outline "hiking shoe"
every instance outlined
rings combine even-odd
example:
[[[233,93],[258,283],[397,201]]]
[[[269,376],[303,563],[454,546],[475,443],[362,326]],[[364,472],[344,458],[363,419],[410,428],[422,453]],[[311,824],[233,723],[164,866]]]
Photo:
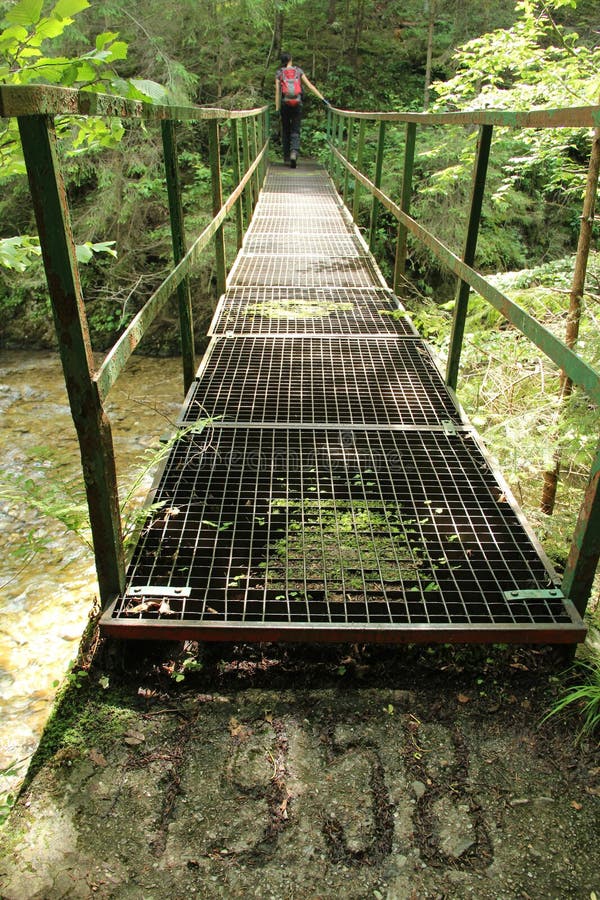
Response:
[[[290,167],[294,169],[296,168],[297,164],[297,151],[293,150],[292,149],[290,156]]]

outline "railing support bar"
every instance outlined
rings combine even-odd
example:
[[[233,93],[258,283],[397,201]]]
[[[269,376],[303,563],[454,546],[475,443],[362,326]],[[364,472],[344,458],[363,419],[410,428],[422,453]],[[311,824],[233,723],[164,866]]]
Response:
[[[161,123],[164,154],[165,172],[169,205],[174,261],[176,266],[187,253],[177,152],[175,121],[164,121]],[[177,288],[179,309],[181,350],[182,354],[184,389],[185,395],[194,379],[196,368],[191,295],[189,277],[186,276]]]
[[[340,115],[337,122],[337,129],[335,139],[336,144],[337,148],[341,151],[342,146],[343,142],[344,120]],[[335,179],[338,185],[341,185],[342,173],[342,169],[340,165],[339,172],[336,166],[335,175]]]
[[[53,120],[44,115],[19,118],[19,127],[49,289],[57,337],[71,410],[78,437],[91,526],[101,603],[104,609],[123,589],[125,581],[124,554],[113,443],[110,425],[93,379],[93,360],[64,185],[59,166]]]
[[[231,140],[233,161],[234,179],[238,185],[242,179],[238,125],[235,119],[231,121]],[[242,247],[244,231],[242,196],[241,195],[235,206],[235,218],[236,226],[237,246],[238,250]]]
[[[593,586],[594,578],[600,556],[600,448],[599,446],[591,471],[588,485],[578,518],[562,581],[562,589],[565,596],[571,599],[579,613],[583,616]]]
[[[356,168],[361,172],[363,167],[366,129],[367,120],[360,119],[357,148]],[[352,214],[356,223],[359,213],[359,203],[360,183],[355,177],[354,186],[354,190]]]
[[[242,135],[243,161],[244,175],[250,170],[250,149],[249,140],[248,119],[242,119]],[[252,217],[254,204],[253,199],[253,181],[251,178],[248,182],[245,193],[246,213],[246,220],[248,226]]]
[[[256,118],[252,118],[251,149],[252,161],[256,160],[258,155],[258,124]],[[254,172],[253,178],[254,192],[254,206],[255,206],[259,196],[260,190],[260,180],[258,166]]]
[[[353,139],[354,125],[354,120],[349,120],[347,128],[346,155],[346,159],[350,160]],[[347,202],[349,183],[349,170],[345,169],[343,192],[343,199],[345,205]]]
[[[469,219],[466,239],[462,260],[472,268],[475,256],[480,222],[493,129],[493,125],[481,125],[479,135],[474,170]],[[469,283],[460,280],[457,289],[446,379],[448,385],[451,389],[456,390],[458,379],[458,374],[468,307],[470,288]]]
[[[220,155],[220,131],[218,122],[214,120],[209,122],[209,151],[212,185],[213,216],[217,215],[222,206],[222,185]],[[226,286],[226,261],[224,235],[224,228],[221,223],[215,234],[215,249],[216,261],[217,289],[219,296],[225,292]]]
[[[416,123],[407,123],[406,129],[404,161],[400,209],[407,214],[410,213],[414,159],[416,143]],[[393,287],[394,292],[398,294],[405,282],[407,251],[407,243],[408,229],[401,220],[398,225]]]
[[[385,143],[385,135],[386,125],[385,121],[380,121],[378,128],[378,140],[374,179],[373,183],[379,189],[381,185],[383,166]],[[369,249],[372,251],[374,247],[380,205],[375,195],[372,202],[371,215],[369,238]]]

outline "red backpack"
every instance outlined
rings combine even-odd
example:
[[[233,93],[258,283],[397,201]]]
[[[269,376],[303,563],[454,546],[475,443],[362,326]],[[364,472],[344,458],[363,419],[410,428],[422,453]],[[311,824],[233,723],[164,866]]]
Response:
[[[302,99],[302,90],[301,71],[292,65],[281,70],[280,74],[281,94],[283,103],[289,106],[294,106],[299,104]]]

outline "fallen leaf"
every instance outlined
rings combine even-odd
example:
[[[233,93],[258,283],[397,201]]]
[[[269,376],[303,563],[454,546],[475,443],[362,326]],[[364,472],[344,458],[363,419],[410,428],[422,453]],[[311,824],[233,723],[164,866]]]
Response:
[[[570,805],[574,809],[578,811],[582,809],[584,805],[576,801],[572,801]]]
[[[170,606],[168,598],[163,598],[161,602],[158,610],[159,614],[164,615],[169,615],[173,614]]]
[[[139,745],[145,741],[145,735],[139,731],[131,730],[124,735],[124,743],[130,746],[135,746]]]
[[[232,717],[229,722],[229,728],[231,736],[241,741],[246,741],[252,732],[247,726],[240,722],[234,717]]]
[[[460,693],[457,696],[458,701],[462,704],[470,703],[471,699],[468,695],[467,695]]]
[[[89,750],[89,757],[90,761],[97,765],[105,768],[108,764],[106,759],[102,753],[94,748]]]
[[[125,612],[126,615],[134,615],[146,611],[150,608],[149,603],[144,600],[136,605],[128,607]]]

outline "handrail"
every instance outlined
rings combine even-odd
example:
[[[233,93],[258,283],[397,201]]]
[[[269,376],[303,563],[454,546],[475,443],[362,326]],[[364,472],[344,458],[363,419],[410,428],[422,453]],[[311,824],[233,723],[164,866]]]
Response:
[[[373,248],[378,209],[381,204],[397,219],[398,227],[394,282],[395,291],[404,278],[407,247],[406,239],[409,232],[430,249],[446,268],[458,276],[454,316],[446,377],[449,388],[456,389],[470,290],[474,289],[562,370],[571,381],[581,387],[596,404],[600,406],[600,374],[547,328],[484,278],[474,267],[475,256],[488,163],[494,126],[517,128],[594,128],[593,148],[600,142],[600,104],[566,109],[506,110],[480,110],[434,113],[352,111],[332,108],[328,111],[328,139],[333,177],[339,166],[345,174],[343,181],[344,200],[349,192],[348,175],[354,179],[353,216],[357,213],[358,186],[365,187],[372,197],[369,247]],[[448,125],[479,126],[479,136],[474,167],[469,218],[462,259],[409,215],[417,125],[429,126]],[[562,589],[583,616],[600,558],[600,445],[594,459],[563,576]],[[383,166],[385,126],[391,123],[406,125],[404,165],[400,204],[396,204],[380,187]],[[365,139],[365,123],[370,120],[378,127],[377,149],[373,179],[360,171]],[[354,122],[360,123],[356,165],[349,160]],[[346,155],[343,151],[343,122],[347,126]],[[588,193],[593,179],[588,174]],[[593,209],[593,197],[588,205]]]
[[[231,110],[209,107],[164,105],[129,99],[113,95],[47,85],[0,85],[0,117],[16,117],[36,115],[61,115],[106,116],[120,118],[139,118],[147,121],[178,120],[192,121],[223,120],[250,118],[266,111],[266,106],[245,110]]]
[[[269,144],[266,106],[244,110],[156,105],[109,95],[45,85],[0,85],[0,116],[17,118],[36,219],[67,390],[80,447],[102,607],[106,607],[125,586],[125,560],[112,435],[103,402],[152,321],[174,292],[178,291],[184,384],[186,392],[195,376],[195,356],[189,274],[210,240],[214,237],[218,288],[222,291],[227,276],[223,227],[226,218],[235,207],[239,243],[245,218],[250,219],[259,191],[259,171],[264,178],[266,153]],[[95,370],[65,188],[59,159],[55,117],[67,115],[129,118],[161,123],[165,171],[175,267],[147,301],[105,357],[99,369]],[[208,124],[213,206],[211,220],[187,251],[186,247],[176,142],[176,123],[181,121],[204,122]],[[227,121],[231,124],[236,187],[224,202],[222,196],[219,126]],[[241,119],[241,154],[237,121]]]
[[[514,128],[567,127],[594,127],[600,124],[600,105],[550,109],[543,108],[531,110],[481,110],[422,113],[405,111],[399,112],[353,111],[331,107],[331,112],[340,117],[350,119],[380,121],[402,123],[414,123],[420,125],[481,125],[502,126]]]

